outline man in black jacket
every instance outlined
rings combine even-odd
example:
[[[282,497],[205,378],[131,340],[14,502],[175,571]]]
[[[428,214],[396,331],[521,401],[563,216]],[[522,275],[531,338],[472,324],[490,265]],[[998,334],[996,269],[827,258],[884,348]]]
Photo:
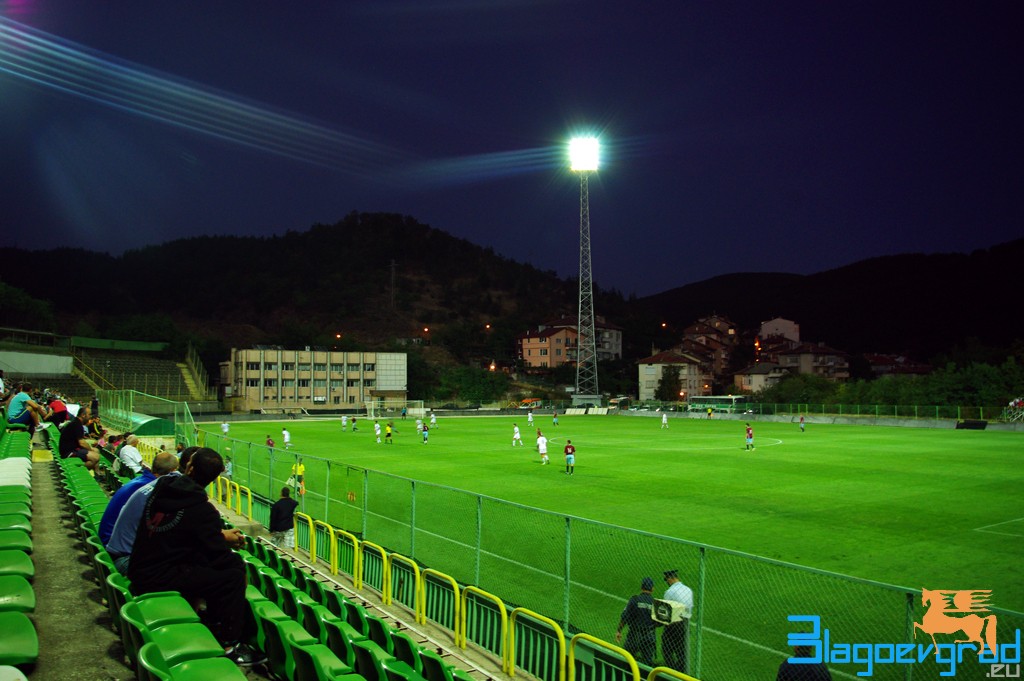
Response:
[[[219,513],[208,499],[205,489],[224,469],[223,458],[213,449],[199,448],[193,455],[182,475],[163,477],[157,481],[147,502],[140,521],[128,572],[132,590],[136,595],[165,590],[177,590],[192,603],[203,598],[207,605],[204,621],[224,647],[226,655],[242,666],[262,662],[260,653],[241,643],[244,619],[246,578],[243,561],[232,549],[245,543],[238,530],[224,531]]]

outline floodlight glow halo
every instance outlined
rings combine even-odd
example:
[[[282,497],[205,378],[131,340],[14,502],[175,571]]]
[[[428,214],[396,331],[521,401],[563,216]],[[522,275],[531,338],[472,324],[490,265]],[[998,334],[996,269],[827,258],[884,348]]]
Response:
[[[571,171],[586,172],[597,171],[599,163],[599,155],[600,143],[597,137],[578,137],[570,140],[569,151],[571,166]]]

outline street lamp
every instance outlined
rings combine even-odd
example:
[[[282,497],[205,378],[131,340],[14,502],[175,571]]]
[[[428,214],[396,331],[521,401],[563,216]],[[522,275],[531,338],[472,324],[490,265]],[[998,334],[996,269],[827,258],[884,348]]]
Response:
[[[596,137],[579,137],[571,140],[569,145],[570,169],[580,175],[580,252],[577,362],[576,385],[572,403],[581,405],[600,404],[601,399],[598,384],[596,343],[591,256],[588,179],[590,174],[598,170],[600,143]]]

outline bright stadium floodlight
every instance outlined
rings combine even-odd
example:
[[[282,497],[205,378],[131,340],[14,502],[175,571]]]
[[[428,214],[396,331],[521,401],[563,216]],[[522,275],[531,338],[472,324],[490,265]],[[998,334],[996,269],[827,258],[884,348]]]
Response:
[[[600,141],[594,137],[581,137],[579,138],[574,138],[570,141],[569,150],[571,166],[571,171],[586,172],[592,172],[598,169]]]

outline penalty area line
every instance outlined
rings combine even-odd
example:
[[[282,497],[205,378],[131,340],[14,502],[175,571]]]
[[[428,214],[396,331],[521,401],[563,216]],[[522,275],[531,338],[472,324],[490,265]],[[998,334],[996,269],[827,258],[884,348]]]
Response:
[[[1024,537],[1024,533],[1005,532],[988,529],[1004,525],[1024,521],[1024,517],[1023,517],[983,526],[978,528],[974,528],[974,531],[978,532],[994,534],[1005,536],[1018,537]]]

